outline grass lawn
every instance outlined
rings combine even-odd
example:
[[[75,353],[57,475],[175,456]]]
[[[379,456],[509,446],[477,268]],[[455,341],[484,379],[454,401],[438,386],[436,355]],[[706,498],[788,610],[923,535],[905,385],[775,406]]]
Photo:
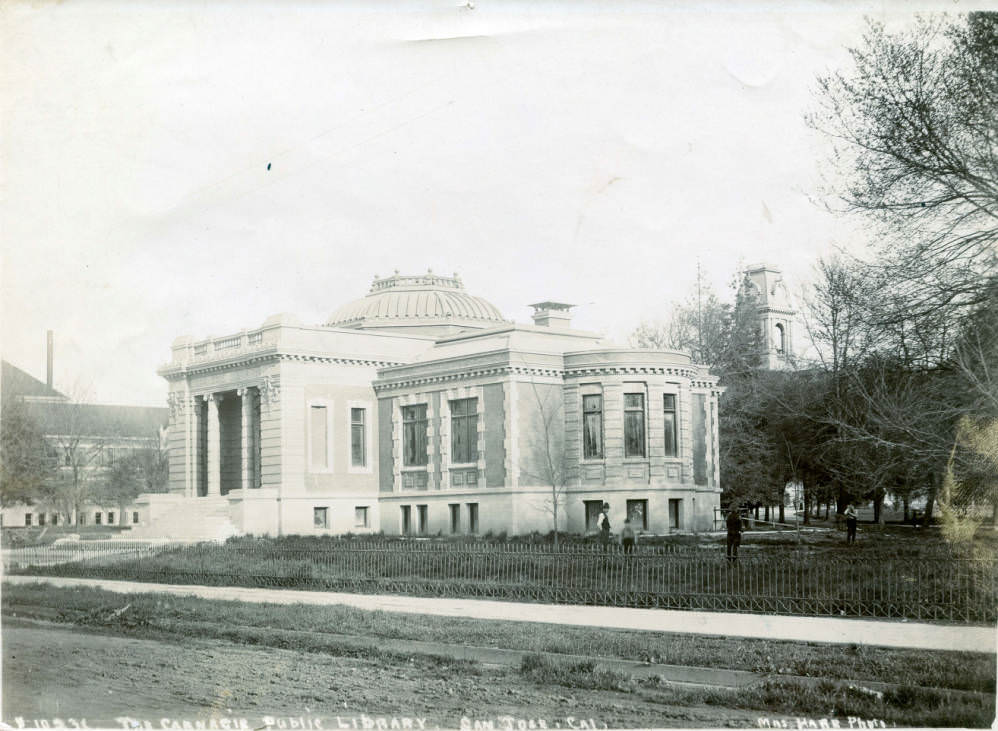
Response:
[[[222,544],[179,546],[136,558],[123,555],[109,542],[106,557],[89,553],[84,560],[55,563],[49,557],[18,572],[187,584],[273,587],[436,596],[492,597],[511,600],[808,615],[863,616],[992,623],[998,614],[998,540],[992,531],[984,531],[972,544],[953,546],[942,540],[938,531],[871,531],[850,547],[837,532],[804,533],[800,544],[792,533],[747,533],[738,563],[724,561],[723,536],[674,536],[668,545],[642,546],[632,555],[601,551],[595,546],[568,544],[555,553],[549,545],[513,541],[502,543],[424,539],[365,540],[327,537],[237,538]],[[22,566],[31,564],[30,549],[17,557]]]
[[[404,639],[520,650],[530,653],[558,653],[590,656],[591,662],[569,664],[553,662],[546,656],[527,655],[518,674],[539,685],[611,691],[673,704],[700,704],[811,716],[862,716],[904,725],[988,725],[994,716],[995,658],[991,655],[797,643],[659,633],[646,633],[370,612],[346,607],[282,606],[151,595],[124,595],[91,588],[69,589],[36,584],[4,586],[2,603],[4,615],[66,622],[111,633],[181,642],[193,636],[308,653],[356,657],[357,649],[336,639],[342,633],[385,640],[378,660],[388,664],[409,661],[392,650],[392,640]],[[734,692],[721,689],[682,689],[650,679],[639,679],[600,667],[599,658],[615,658],[669,664],[757,671],[770,676],[762,684]],[[896,684],[880,698],[836,681],[868,681]],[[804,676],[826,679],[809,685],[787,676]],[[472,664],[462,672],[474,674]],[[974,691],[977,695],[950,691]]]

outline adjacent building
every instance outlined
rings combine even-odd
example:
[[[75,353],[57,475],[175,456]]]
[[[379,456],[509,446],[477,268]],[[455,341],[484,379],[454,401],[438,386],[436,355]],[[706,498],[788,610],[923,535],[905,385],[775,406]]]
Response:
[[[639,530],[661,533],[710,529],[719,498],[717,423],[719,389],[715,377],[684,353],[624,348],[571,326],[571,304],[537,302],[532,325],[511,323],[489,302],[468,292],[459,278],[432,274],[405,276],[376,277],[367,295],[336,310],[323,325],[306,325],[288,314],[271,317],[259,327],[207,339],[177,338],[170,362],[158,371],[169,383],[170,494],[140,498],[140,532],[171,535],[387,533],[392,535],[550,532],[557,501],[560,529],[580,533],[591,529],[604,501],[615,529],[629,517]]]
[[[165,441],[168,413],[166,408],[85,403],[76,402],[52,387],[52,345],[50,336],[47,381],[43,382],[10,363],[3,360],[0,387],[5,399],[18,399],[23,402],[26,415],[36,424],[46,442],[48,455],[55,467],[52,477],[55,488],[46,499],[39,498],[29,505],[13,505],[2,509],[2,525],[7,527],[59,525],[138,525],[140,512],[131,505],[104,505],[94,499],[99,481],[105,478],[116,462],[137,451],[161,449]]]

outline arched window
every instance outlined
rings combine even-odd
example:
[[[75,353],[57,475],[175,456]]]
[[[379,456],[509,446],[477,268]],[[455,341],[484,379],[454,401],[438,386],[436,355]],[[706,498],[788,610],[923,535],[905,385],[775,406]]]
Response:
[[[777,352],[781,354],[785,352],[786,344],[786,336],[784,327],[782,323],[776,323],[776,338]]]

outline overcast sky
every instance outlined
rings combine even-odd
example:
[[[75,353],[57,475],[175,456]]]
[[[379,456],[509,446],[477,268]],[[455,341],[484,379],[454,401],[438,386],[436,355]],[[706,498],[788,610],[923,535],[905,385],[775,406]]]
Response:
[[[403,4],[10,2],[0,6],[0,100],[2,104],[2,357],[44,380],[46,329],[55,330],[55,386],[99,402],[164,405],[167,384],[156,375],[177,335],[215,336],[257,326],[271,314],[290,311],[308,323],[320,323],[339,306],[366,294],[375,273],[459,273],[468,288],[516,320],[529,322],[528,303],[551,299],[580,304],[573,323],[623,341],[641,320],[659,318],[694,287],[698,257],[710,284],[723,293],[739,264],[767,262],[783,267],[793,291],[808,278],[815,259],[837,245],[860,247],[864,232],[813,202],[826,143],[803,124],[818,75],[843,64],[864,28],[864,14],[904,25],[912,6],[769,3],[521,3],[474,0],[472,8],[452,0]]]

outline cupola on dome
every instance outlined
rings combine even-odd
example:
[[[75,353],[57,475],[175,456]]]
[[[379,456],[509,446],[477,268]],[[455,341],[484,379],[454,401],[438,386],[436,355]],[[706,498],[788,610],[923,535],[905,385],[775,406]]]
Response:
[[[368,295],[342,307],[332,314],[325,325],[338,328],[410,330],[415,334],[438,335],[448,334],[468,329],[483,329],[497,326],[507,322],[498,309],[486,300],[468,293],[457,275],[450,277],[436,275],[431,272],[420,275],[401,275],[397,273],[385,278],[375,277]]]

